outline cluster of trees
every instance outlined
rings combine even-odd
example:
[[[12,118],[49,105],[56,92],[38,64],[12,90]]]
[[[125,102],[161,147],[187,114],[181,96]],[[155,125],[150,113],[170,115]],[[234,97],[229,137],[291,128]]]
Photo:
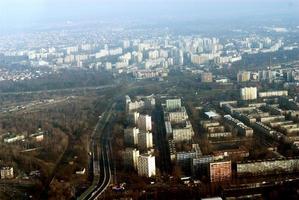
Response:
[[[17,92],[28,91],[49,90],[82,87],[97,86],[111,84],[113,81],[112,75],[104,72],[91,71],[87,70],[63,70],[58,73],[54,73],[46,76],[47,77],[41,77],[36,79],[20,81],[16,82],[10,81],[2,81],[0,85],[0,92]]]
[[[105,109],[108,103],[106,100],[107,96],[93,92],[87,96],[83,96],[76,98],[57,104],[49,105],[28,111],[21,111],[0,116],[0,132],[5,133],[9,132],[16,133],[21,133],[27,135],[34,133],[40,128],[47,132],[43,141],[38,144],[40,148],[32,152],[20,153],[24,148],[23,143],[19,143],[11,144],[1,147],[0,158],[5,158],[6,162],[10,161],[19,170],[28,173],[33,170],[39,170],[42,175],[38,178],[40,182],[38,190],[34,195],[38,198],[41,197],[56,199],[62,198],[67,199],[73,197],[77,187],[79,187],[88,182],[88,174],[81,176],[76,175],[75,171],[84,168],[88,171],[88,148],[90,140],[90,136],[99,116]]]

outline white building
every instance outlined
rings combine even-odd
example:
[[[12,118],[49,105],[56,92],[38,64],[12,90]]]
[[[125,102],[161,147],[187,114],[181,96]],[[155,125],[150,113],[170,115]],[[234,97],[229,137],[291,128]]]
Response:
[[[131,44],[129,40],[124,40],[123,43],[123,48],[125,49],[129,48]]]
[[[209,61],[210,60],[210,56],[207,54],[204,54],[200,55],[191,55],[191,63],[196,64],[198,65],[203,64]]]
[[[172,132],[173,140],[174,142],[191,141],[193,136],[194,136],[194,132],[191,124],[190,121],[186,121],[185,125],[180,127],[172,127]]]
[[[238,71],[237,77],[237,81],[240,82],[246,82],[250,80],[251,73],[248,71],[240,71],[239,73]]]
[[[154,60],[158,58],[159,58],[159,51],[155,50],[154,51],[150,51],[146,54],[148,54],[148,59],[153,59]]]
[[[137,145],[138,143],[138,139],[139,129],[135,127],[133,128],[128,128],[124,130],[124,140],[125,144],[132,145]]]
[[[188,117],[185,107],[181,107],[181,108],[173,112],[169,112],[167,116],[170,119],[168,119],[171,123],[175,122],[173,123],[180,123],[185,121],[189,118]]]
[[[139,153],[139,149],[138,151],[136,148],[126,148],[124,152],[123,159],[124,157],[124,165],[128,167],[134,167],[136,170],[137,168]]]
[[[257,88],[255,87],[244,87],[246,88],[241,88],[240,93],[241,100],[252,100],[257,99]]]
[[[147,115],[139,115],[137,123],[138,128],[142,130],[149,131],[153,130],[152,129],[152,125],[151,116]]]
[[[132,118],[133,116],[133,121],[136,126],[138,122],[138,120],[140,115],[139,112],[134,112]]]
[[[106,62],[105,65],[105,69],[107,70],[111,70],[112,68],[112,63],[108,62]]]
[[[288,96],[288,91],[286,90],[282,90],[280,91],[271,91],[263,92],[259,92],[259,97],[262,98],[273,97],[284,96]]]
[[[177,109],[181,107],[181,99],[169,99],[167,100],[166,101],[166,109],[169,110]]]
[[[1,179],[10,179],[14,178],[14,174],[13,167],[2,167],[0,171],[1,177]]]
[[[132,58],[133,62],[137,63],[141,63],[143,60],[143,56],[142,52],[138,52],[134,51],[133,53],[132,51]]]
[[[8,137],[4,139],[4,142],[7,143],[11,143],[23,140],[25,139],[25,136],[23,135],[19,135],[11,136],[9,135]]]
[[[44,137],[44,133],[42,132],[36,132],[38,133],[31,134],[30,137],[37,142],[39,142],[43,141]]]
[[[123,49],[121,48],[117,48],[113,49],[110,49],[109,51],[109,55],[114,56],[115,55],[119,55],[123,53]]]
[[[144,105],[144,101],[140,100],[141,101],[129,102],[127,105],[127,110],[130,111],[139,109],[143,107]]]
[[[155,156],[150,155],[146,154],[142,155],[141,154],[138,158],[138,163],[137,167],[138,175],[147,177],[151,177],[156,175],[156,169],[155,160]]]
[[[138,134],[138,148],[141,150],[146,150],[153,147],[153,136],[151,132],[147,132],[143,131]]]

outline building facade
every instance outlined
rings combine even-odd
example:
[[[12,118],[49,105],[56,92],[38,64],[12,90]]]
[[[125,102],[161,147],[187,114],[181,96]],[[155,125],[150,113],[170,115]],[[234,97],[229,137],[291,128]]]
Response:
[[[152,125],[151,116],[147,115],[139,115],[137,122],[138,128],[145,131],[151,131],[152,129]]]
[[[138,163],[137,167],[138,175],[147,177],[151,177],[156,175],[156,169],[155,160],[155,156],[150,155],[146,154],[142,155],[141,154],[138,158]]]
[[[211,162],[209,166],[210,177],[210,181],[213,182],[218,182],[225,181],[230,179],[232,175],[231,161],[221,161],[219,162]]]
[[[255,87],[244,87],[246,88],[241,88],[240,92],[240,96],[241,100],[252,100],[257,99],[257,88]]]
[[[14,172],[13,167],[2,167],[0,171],[1,177],[1,179],[10,179],[14,178]]]
[[[137,169],[138,160],[139,154],[139,150],[138,150],[135,148],[126,148],[124,152],[123,159],[124,157],[124,165],[127,167],[132,167],[136,169]]]
[[[141,131],[138,135],[138,148],[141,150],[146,150],[153,147],[153,136],[151,132],[143,131]]]

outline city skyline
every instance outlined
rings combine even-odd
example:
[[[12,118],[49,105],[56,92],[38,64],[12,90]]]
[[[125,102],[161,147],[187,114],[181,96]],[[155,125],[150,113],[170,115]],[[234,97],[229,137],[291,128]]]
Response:
[[[88,1],[78,0],[72,1],[66,0],[62,1],[54,0],[32,0],[26,1],[16,0],[0,2],[0,32],[5,30],[30,28],[49,23],[60,23],[73,21],[75,22],[82,21],[95,20],[99,21],[104,20],[120,20],[118,21],[132,20],[141,21],[150,19],[154,23],[166,21],[203,20],[234,20],[238,19],[247,21],[249,17],[258,21],[263,19],[284,20],[284,19],[297,18],[299,11],[298,2],[291,0],[286,1],[282,0],[275,0],[251,1],[247,0],[243,1],[235,0],[214,0],[210,1],[204,0],[189,0],[185,1],[177,0],[173,1],[167,0],[156,0],[152,1],[144,0],[129,0],[125,1],[115,0],[110,1],[106,0],[86,0]]]
[[[0,0],[0,200],[7,200],[42,200],[147,199],[217,200],[238,199],[271,200],[297,200],[299,196],[299,8],[298,0],[95,0]]]

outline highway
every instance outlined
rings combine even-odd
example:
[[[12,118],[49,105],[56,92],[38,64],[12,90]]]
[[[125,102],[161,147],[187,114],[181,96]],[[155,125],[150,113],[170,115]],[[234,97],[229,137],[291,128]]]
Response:
[[[109,106],[98,121],[96,125],[92,134],[91,149],[92,160],[93,180],[92,185],[82,194],[76,199],[81,200],[86,200],[99,199],[100,197],[108,187],[111,181],[111,169],[110,156],[112,151],[111,149],[110,140],[111,136],[110,132],[112,128],[112,123],[114,117],[113,114],[117,103],[113,103],[109,108]],[[122,91],[118,96],[114,98],[114,102],[121,99],[127,91]]]
[[[103,115],[103,116],[98,122],[94,130],[92,142],[92,150],[93,176],[93,182],[91,186],[79,197],[76,199],[83,200],[89,200],[98,199],[102,195],[109,185],[111,181],[111,173],[110,156],[111,148],[109,140],[110,138],[110,131],[111,129],[109,121],[110,121],[112,116],[112,112],[116,104],[114,103]]]
[[[102,148],[101,157],[101,159],[99,164],[100,170],[100,178],[98,183],[93,192],[88,195],[87,195],[86,199],[90,200],[97,199],[98,199],[107,188],[108,187],[111,180],[111,171],[109,154],[110,148],[108,144]]]
[[[65,92],[73,92],[77,91],[92,90],[99,90],[113,88],[117,86],[114,84],[112,84],[110,85],[94,86],[80,87],[66,88],[58,89],[40,90],[34,91],[30,91],[12,92],[0,92],[0,95],[17,95],[22,94],[20,95],[29,94],[33,94],[48,93]]]

